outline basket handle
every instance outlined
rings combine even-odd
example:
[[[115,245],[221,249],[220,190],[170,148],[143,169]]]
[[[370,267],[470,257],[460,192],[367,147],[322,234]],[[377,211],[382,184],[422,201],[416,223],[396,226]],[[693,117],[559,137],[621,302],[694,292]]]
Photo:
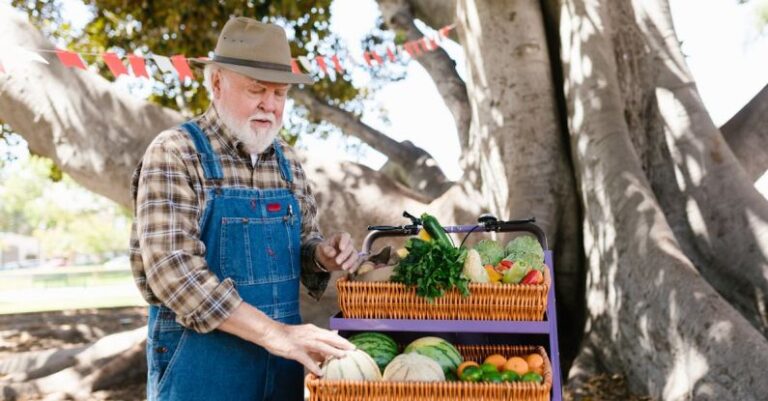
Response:
[[[542,246],[543,250],[548,250],[548,244],[546,236],[544,232],[539,226],[535,224],[535,218],[531,217],[527,219],[516,220],[500,221],[494,216],[489,214],[483,214],[478,219],[478,224],[474,225],[468,225],[446,226],[443,227],[447,233],[466,233],[478,231],[491,232],[530,232],[535,236]],[[417,235],[419,231],[420,225],[415,224],[400,226],[368,226],[369,233],[364,240],[361,254],[369,255],[372,244],[375,240],[382,237],[404,236]]]

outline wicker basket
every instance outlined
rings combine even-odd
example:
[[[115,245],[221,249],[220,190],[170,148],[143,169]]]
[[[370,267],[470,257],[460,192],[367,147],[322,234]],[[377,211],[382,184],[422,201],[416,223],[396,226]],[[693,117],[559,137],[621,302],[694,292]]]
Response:
[[[309,401],[393,401],[397,400],[420,401],[491,401],[495,400],[516,401],[549,401],[552,384],[552,372],[549,360],[543,347],[498,345],[490,346],[457,346],[457,347],[466,360],[481,362],[487,356],[498,353],[507,357],[524,355],[536,352],[543,356],[544,362],[543,383],[520,382],[508,383],[433,382],[396,382],[374,381],[322,380],[311,374],[307,375],[306,382],[310,394]]]
[[[547,294],[551,284],[550,268],[544,268],[544,282],[538,285],[504,284],[491,284],[469,283],[470,295],[464,297],[455,288],[444,295],[430,302],[424,298],[417,296],[414,289],[408,289],[404,284],[388,282],[361,282],[351,281],[344,277],[336,282],[339,306],[345,318],[382,319],[430,319],[453,320],[513,320],[542,321],[547,305]]]

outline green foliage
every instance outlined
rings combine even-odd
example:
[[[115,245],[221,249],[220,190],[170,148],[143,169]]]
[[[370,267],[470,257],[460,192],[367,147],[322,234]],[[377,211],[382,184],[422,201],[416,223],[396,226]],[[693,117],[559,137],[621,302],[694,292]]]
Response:
[[[32,156],[25,160],[19,160],[0,174],[0,230],[33,236],[41,240],[46,255],[65,255],[73,252],[84,253],[101,253],[113,251],[123,251],[127,248],[130,225],[130,219],[127,212],[114,203],[79,187],[68,175],[62,175],[58,182],[51,182],[50,177],[54,164],[48,159]],[[65,204],[59,199],[69,199]]]
[[[61,0],[47,0],[32,2],[21,0],[12,0],[14,6],[27,12],[34,23],[44,32],[65,42],[69,49],[80,52],[99,54],[105,51],[113,51],[122,56],[125,51],[143,54],[209,56],[215,47],[220,29],[228,19],[234,16],[246,16],[283,25],[288,31],[292,54],[296,56],[307,56],[311,61],[316,55],[334,53],[343,58],[346,53],[345,47],[329,29],[331,0],[291,1],[240,1],[222,0],[214,2],[155,0],[157,1],[84,0],[94,17],[81,32],[74,31],[61,11]],[[387,81],[403,79],[405,68],[389,62],[390,66],[373,69],[374,78],[366,89],[352,86],[348,73],[344,78],[333,81],[327,77],[319,78],[309,89],[321,99],[359,115],[361,111],[360,103]],[[162,82],[154,86],[150,101],[181,111],[188,115],[200,114],[209,105],[206,91],[197,81],[185,87],[171,75],[162,76],[151,62],[146,65],[154,77],[161,77]],[[293,108],[302,123],[286,124],[290,137],[297,137],[302,132],[324,132],[334,128],[323,125],[303,107]],[[368,47],[387,40],[395,40],[394,34],[375,27],[363,43]],[[86,56],[88,62],[99,66],[101,74],[110,80],[115,79],[97,56]],[[202,79],[202,70],[197,69],[198,81]]]
[[[436,241],[424,241],[418,238],[410,238],[405,247],[409,252],[405,259],[401,261],[390,280],[402,283],[407,286],[416,288],[416,294],[429,300],[442,296],[448,290],[456,288],[464,295],[469,295],[468,280],[461,274],[466,253],[466,249],[453,247],[452,245]]]

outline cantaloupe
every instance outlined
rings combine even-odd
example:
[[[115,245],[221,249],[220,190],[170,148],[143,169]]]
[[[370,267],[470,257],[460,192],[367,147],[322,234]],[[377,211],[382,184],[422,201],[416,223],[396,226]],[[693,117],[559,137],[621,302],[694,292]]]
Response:
[[[347,351],[346,357],[338,358],[331,358],[324,363],[323,368],[323,378],[327,380],[360,380],[373,381],[382,380],[381,372],[375,361],[365,352],[361,350]]]
[[[388,381],[421,381],[425,382],[436,381],[445,381],[445,376],[442,368],[437,362],[430,358],[417,353],[400,354],[390,362],[384,372],[383,380]]]

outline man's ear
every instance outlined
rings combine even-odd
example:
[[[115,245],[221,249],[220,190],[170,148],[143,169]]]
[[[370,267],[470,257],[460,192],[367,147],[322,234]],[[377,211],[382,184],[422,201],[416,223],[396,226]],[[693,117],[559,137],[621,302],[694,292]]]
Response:
[[[211,88],[213,95],[214,100],[220,98],[222,82],[222,74],[220,69],[215,69],[211,75]]]

